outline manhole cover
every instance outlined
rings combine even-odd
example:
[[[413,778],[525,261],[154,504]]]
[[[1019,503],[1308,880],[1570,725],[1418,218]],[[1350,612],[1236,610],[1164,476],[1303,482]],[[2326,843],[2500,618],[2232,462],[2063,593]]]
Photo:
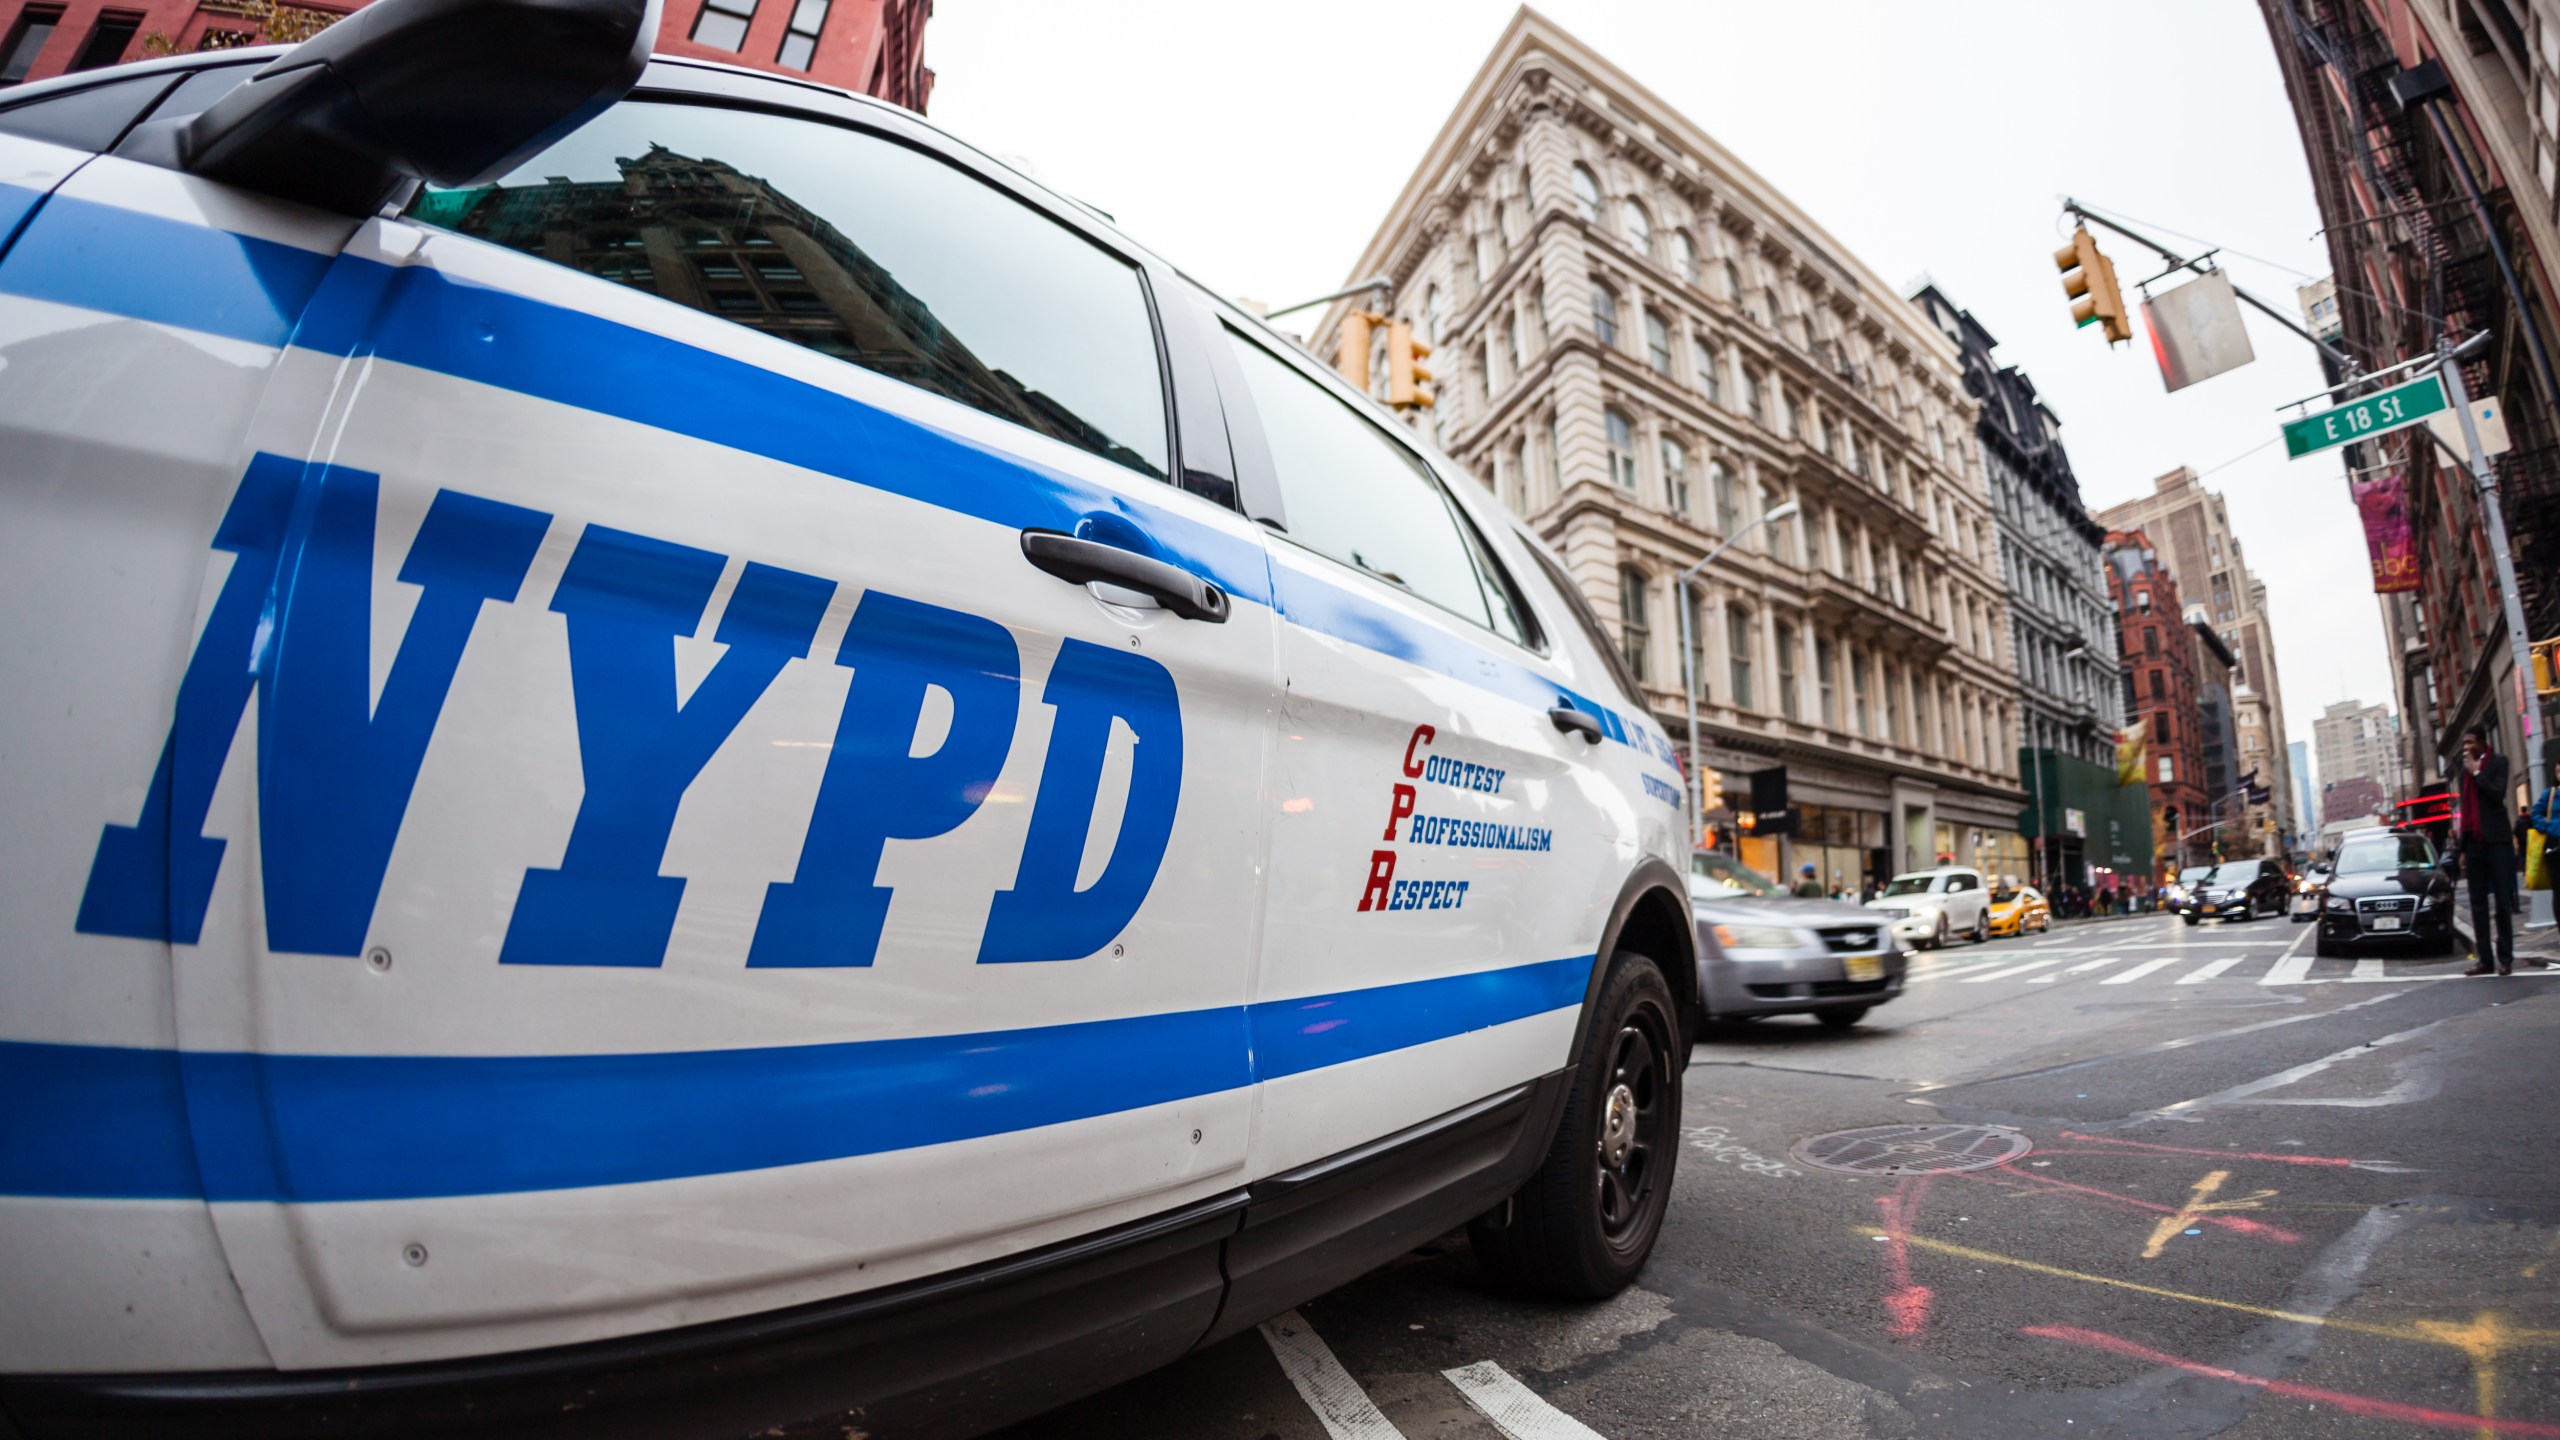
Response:
[[[1949,1124],[1901,1124],[1842,1131],[1807,1138],[1794,1144],[1790,1153],[1799,1161],[1815,1167],[1852,1174],[1889,1175],[1945,1173],[1986,1169],[2017,1158],[2031,1150],[2031,1141],[2017,1130],[1996,1126]]]

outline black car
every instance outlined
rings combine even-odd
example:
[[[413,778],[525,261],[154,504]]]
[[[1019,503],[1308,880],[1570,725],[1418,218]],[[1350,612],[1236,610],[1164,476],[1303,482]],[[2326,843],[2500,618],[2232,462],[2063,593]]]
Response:
[[[2381,833],[2353,837],[2343,841],[2320,901],[2316,949],[2319,956],[2338,956],[2360,947],[2384,945],[2412,948],[2418,953],[2439,956],[2451,953],[2457,940],[2453,927],[2454,889],[2439,866],[2434,846],[2425,836],[2413,833]]]
[[[2180,874],[2169,907],[2191,926],[2209,918],[2248,920],[2285,914],[2293,883],[2289,868],[2281,859],[2235,859],[2187,867]]]

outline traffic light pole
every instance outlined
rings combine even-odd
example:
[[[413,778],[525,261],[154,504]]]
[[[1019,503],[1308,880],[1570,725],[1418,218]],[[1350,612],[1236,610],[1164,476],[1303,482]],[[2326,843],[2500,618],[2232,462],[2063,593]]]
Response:
[[[1702,749],[1699,731],[1699,680],[1690,620],[1690,584],[1697,575],[1734,544],[1755,529],[1792,517],[1799,510],[1796,502],[1788,502],[1770,510],[1733,533],[1701,559],[1678,573],[1674,586],[1685,696],[1689,771],[1685,788],[1691,845],[1694,849],[1704,830],[1704,808],[1701,803]]]
[[[2063,206],[2064,211],[2082,221],[2101,226],[2156,252],[2174,269],[2192,270],[2199,274],[2209,273],[2198,260],[2189,259],[2116,221],[2091,211],[2066,196]],[[2350,355],[2316,336],[2280,310],[2235,284],[2231,287],[2237,297],[2320,350],[2347,374],[2353,376],[2359,367]]]

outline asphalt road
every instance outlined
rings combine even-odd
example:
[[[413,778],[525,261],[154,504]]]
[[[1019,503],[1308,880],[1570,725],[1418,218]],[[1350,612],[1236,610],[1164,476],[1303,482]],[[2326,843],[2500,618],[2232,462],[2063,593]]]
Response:
[[[1685,1083],[1685,1148],[1665,1233],[1636,1287],[1595,1308],[1521,1302],[1491,1287],[1456,1234],[1211,1351],[1008,1432],[1016,1440],[1113,1436],[1634,1440],[1654,1436],[1893,1437],[2560,1435],[2560,969],[2465,980],[2460,961],[2312,960],[2306,927],[2279,920],[2199,927],[2139,918],[1927,956],[1908,993],[1847,1033],[1792,1018],[1718,1027],[1699,1045]],[[1994,1168],[1924,1177],[1833,1173],[1791,1155],[1798,1142],[1842,1130],[1904,1123],[2012,1126],[2033,1149]]]

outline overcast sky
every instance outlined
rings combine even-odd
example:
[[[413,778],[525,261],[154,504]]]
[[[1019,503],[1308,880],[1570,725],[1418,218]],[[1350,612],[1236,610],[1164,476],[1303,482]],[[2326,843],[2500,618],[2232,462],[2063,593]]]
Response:
[[[2251,314],[2257,363],[2174,395],[2164,393],[2145,341],[2114,349],[2072,325],[2050,253],[2066,239],[2060,196],[2156,225],[2163,242],[2220,245],[2236,282],[2291,310],[2294,286],[2328,268],[2299,138],[2258,8],[2241,0],[2096,4],[1966,3],[1554,0],[1539,7],[1690,117],[1905,293],[1925,276],[1978,317],[2062,419],[2064,440],[2092,510],[2150,490],[2152,477],[2181,463],[2210,470],[2271,601],[2289,739],[2307,740],[2322,706],[2337,699],[2390,700],[2384,643],[2355,514],[2335,459],[2284,459],[2277,408],[2324,384],[2310,346]],[[1280,304],[1336,288],[1512,14],[1512,4],[1306,0],[1282,4],[941,0],[926,36],[936,122],[1113,215],[1133,234],[1220,292]],[[2100,234],[2127,288],[2161,268],[2135,245]]]

